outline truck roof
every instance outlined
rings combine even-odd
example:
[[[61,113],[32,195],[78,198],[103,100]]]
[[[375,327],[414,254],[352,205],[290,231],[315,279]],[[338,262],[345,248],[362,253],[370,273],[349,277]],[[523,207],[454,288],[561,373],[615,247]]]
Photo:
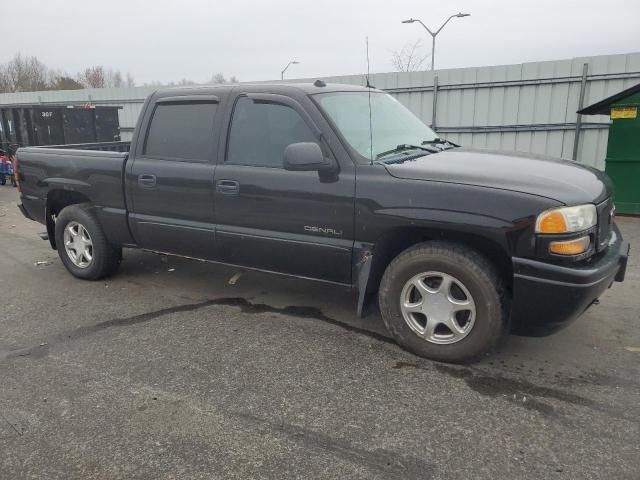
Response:
[[[316,79],[316,81],[307,83],[290,83],[266,82],[214,85],[205,85],[163,88],[156,91],[155,93],[160,96],[164,96],[178,93],[203,94],[225,94],[229,92],[234,88],[249,91],[263,91],[267,88],[273,92],[280,92],[285,93],[293,90],[310,95],[320,93],[352,91],[359,91],[366,92],[370,90],[367,87],[355,85],[332,83],[325,83]],[[371,91],[381,92],[382,91],[371,87]]]

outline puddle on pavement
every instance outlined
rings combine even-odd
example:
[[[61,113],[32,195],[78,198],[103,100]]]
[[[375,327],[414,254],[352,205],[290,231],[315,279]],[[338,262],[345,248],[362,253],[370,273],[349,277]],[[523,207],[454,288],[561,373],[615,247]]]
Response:
[[[370,337],[382,342],[395,343],[391,339],[381,334],[346,323],[327,316],[319,308],[307,306],[293,306],[277,307],[260,303],[253,303],[242,297],[224,297],[200,302],[180,305],[165,308],[128,317],[110,319],[99,323],[87,326],[82,326],[62,334],[55,335],[44,342],[47,346],[78,339],[109,328],[129,326],[144,323],[171,314],[188,312],[211,306],[228,306],[239,307],[243,313],[252,314],[258,314],[271,313],[300,318],[320,320],[339,327],[345,330]],[[0,362],[9,359],[24,356],[28,356],[32,358],[40,358],[48,354],[50,348],[41,348],[40,341],[38,345],[5,351],[0,351]]]

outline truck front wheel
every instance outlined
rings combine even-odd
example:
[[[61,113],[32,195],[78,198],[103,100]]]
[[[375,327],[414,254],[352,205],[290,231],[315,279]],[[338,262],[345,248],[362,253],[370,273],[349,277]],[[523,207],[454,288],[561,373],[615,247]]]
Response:
[[[444,242],[427,242],[413,246],[399,255],[387,267],[379,287],[379,304],[384,323],[395,340],[404,348],[418,355],[436,360],[451,362],[461,362],[475,357],[492,349],[507,331],[507,316],[505,310],[503,282],[495,268],[484,256],[465,246]]]
[[[76,204],[64,208],[56,218],[55,227],[55,233],[56,243],[59,255],[64,265],[71,274],[79,278],[89,280],[97,280],[112,275],[118,268],[121,258],[121,249],[109,244],[99,223],[91,211],[91,204]]]

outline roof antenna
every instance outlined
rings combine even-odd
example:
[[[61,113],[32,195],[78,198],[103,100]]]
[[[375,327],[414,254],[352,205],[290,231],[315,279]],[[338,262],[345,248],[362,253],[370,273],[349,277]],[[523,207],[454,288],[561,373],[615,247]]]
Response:
[[[366,81],[366,87],[369,88],[374,88],[370,83],[369,76],[370,78],[370,69],[369,48],[369,44],[368,37],[369,36],[365,37],[366,49],[367,70]]]
[[[372,116],[371,93],[371,88],[375,88],[370,84],[369,78],[370,74],[369,44],[368,37],[369,36],[365,37],[366,41],[366,51],[367,67],[366,86],[368,89],[369,118],[370,138],[370,165],[373,165],[373,143],[372,120]]]

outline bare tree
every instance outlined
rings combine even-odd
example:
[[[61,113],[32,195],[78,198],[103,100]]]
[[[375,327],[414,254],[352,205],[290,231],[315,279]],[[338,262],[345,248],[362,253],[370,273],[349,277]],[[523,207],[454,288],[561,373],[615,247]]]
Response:
[[[430,57],[429,53],[425,55],[420,52],[422,45],[421,38],[412,43],[408,43],[403,46],[402,49],[392,52],[391,63],[396,71],[407,72],[419,70],[426,59]]]
[[[0,89],[4,92],[14,92],[43,90],[47,88],[49,71],[47,67],[35,57],[24,57],[20,54],[16,54],[7,64],[0,66]]]
[[[176,81],[169,82],[166,86],[188,86],[195,85],[198,83],[190,79],[184,78],[180,80],[176,82]]]
[[[125,80],[120,70],[106,69],[102,66],[97,65],[86,69],[78,76],[78,81],[83,84],[88,88],[120,88],[125,86]],[[132,76],[129,80],[133,81]]]
[[[74,90],[81,89],[85,88],[81,83],[74,79],[66,73],[56,72],[51,72],[50,78],[48,83],[48,89],[55,90]]]
[[[223,84],[227,83],[227,80],[224,75],[220,72],[219,72],[212,76],[212,77],[209,83],[216,84]]]
[[[135,81],[132,75],[128,72],[126,76],[125,83],[127,87],[135,87]]]
[[[84,71],[79,74],[77,79],[79,83],[83,84],[87,88],[105,88],[105,72],[103,66],[94,66],[85,69]]]
[[[1,67],[0,65],[0,93],[7,93],[12,91],[11,88],[11,84],[6,67],[6,66],[2,65]]]
[[[51,90],[63,90],[87,88],[99,88],[110,87],[117,88],[127,86],[135,86],[135,81],[129,72],[124,78],[120,70],[106,69],[102,66],[97,65],[86,69],[77,75],[75,79],[69,74],[60,70],[51,69],[34,57],[24,57],[18,53],[14,58],[4,65],[0,65],[0,93],[26,91]]]
[[[118,70],[112,70],[110,69],[105,71],[105,87],[112,88],[119,88],[124,86],[124,81],[121,72]]]
[[[239,81],[236,76],[232,76],[228,79],[225,77],[223,73],[219,72],[212,76],[208,83],[213,84],[239,83]]]
[[[186,78],[176,81],[167,82],[157,81],[145,82],[143,86],[163,87],[186,86],[197,85],[197,82]]]

